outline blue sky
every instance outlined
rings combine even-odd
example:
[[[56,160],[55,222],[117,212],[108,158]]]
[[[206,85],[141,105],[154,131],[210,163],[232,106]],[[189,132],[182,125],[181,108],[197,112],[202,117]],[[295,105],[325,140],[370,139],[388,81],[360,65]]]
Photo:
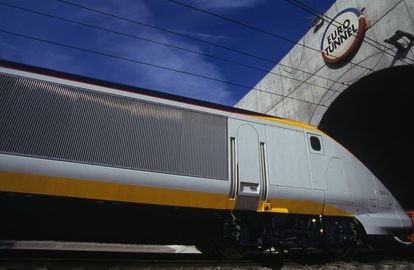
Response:
[[[40,1],[26,0],[0,0],[0,58],[4,59],[81,75],[160,91],[231,106],[239,100],[250,89],[221,82],[226,81],[245,86],[253,86],[267,73],[216,59],[222,58],[267,70],[271,69],[289,51],[293,44],[198,11],[193,10],[166,0],[91,0],[87,1],[75,0],[44,0]],[[180,1],[265,30],[295,41],[299,40],[310,27],[313,16],[283,0],[180,0]],[[131,20],[151,25],[181,34],[180,36],[146,27],[141,25],[91,11],[64,2],[69,2]],[[184,38],[182,35],[188,36],[261,57],[273,61],[271,63],[190,39]],[[333,4],[334,0],[302,0],[302,2],[321,12],[325,11]],[[101,55],[12,35],[1,31],[11,32],[101,53]],[[46,14],[111,30],[111,32],[91,28],[45,16],[38,13]],[[131,37],[131,36],[143,38],[189,50],[198,53],[192,53]],[[191,73],[219,80],[216,81],[188,75],[184,73]],[[136,63],[138,62],[161,66],[167,69]],[[3,4],[20,7],[20,10]],[[183,72],[175,72],[170,69],[175,69]],[[37,13],[26,11],[31,9]]]

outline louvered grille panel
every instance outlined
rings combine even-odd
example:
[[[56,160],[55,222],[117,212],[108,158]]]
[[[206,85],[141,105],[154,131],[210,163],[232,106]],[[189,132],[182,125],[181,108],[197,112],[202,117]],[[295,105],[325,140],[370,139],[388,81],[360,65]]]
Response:
[[[227,119],[223,117],[119,96],[107,94],[29,78],[0,74],[0,152],[7,153],[109,166],[224,180],[228,178],[227,173]]]

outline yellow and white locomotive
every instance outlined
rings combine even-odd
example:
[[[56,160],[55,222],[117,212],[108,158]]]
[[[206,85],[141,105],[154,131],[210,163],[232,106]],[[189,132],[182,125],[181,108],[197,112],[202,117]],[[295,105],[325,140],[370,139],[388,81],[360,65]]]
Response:
[[[107,241],[141,243],[166,243],[194,244],[203,252],[216,252],[223,257],[240,258],[249,250],[270,248],[298,248],[317,247],[345,253],[360,243],[372,239],[389,239],[412,228],[411,221],[384,185],[355,157],[331,138],[314,127],[301,123],[228,107],[206,103],[131,87],[8,62],[0,62],[0,210],[2,218],[0,229],[0,239],[51,239],[86,241]]]

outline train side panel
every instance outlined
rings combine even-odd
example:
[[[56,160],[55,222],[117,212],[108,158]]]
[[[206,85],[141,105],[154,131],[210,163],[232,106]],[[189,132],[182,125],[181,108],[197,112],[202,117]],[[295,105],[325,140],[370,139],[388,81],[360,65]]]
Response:
[[[273,207],[278,208],[283,211],[291,213],[317,215],[322,214],[324,203],[324,188],[320,181],[314,181],[310,172],[308,146],[307,148],[306,137],[303,128],[287,127],[280,125],[266,125],[269,185],[269,201]]]
[[[227,119],[225,115],[176,106],[174,102],[163,103],[159,100],[120,91],[82,84],[36,74],[0,68],[1,89],[0,94],[0,191],[118,201],[179,206],[224,209],[230,207],[228,199],[229,188]],[[139,194],[134,197],[133,190]]]

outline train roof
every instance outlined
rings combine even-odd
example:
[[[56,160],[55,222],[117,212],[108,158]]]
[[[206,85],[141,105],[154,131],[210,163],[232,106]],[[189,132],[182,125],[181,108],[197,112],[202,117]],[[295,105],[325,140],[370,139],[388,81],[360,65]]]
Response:
[[[105,87],[112,88],[119,90],[131,92],[147,96],[164,99],[199,106],[205,107],[252,117],[277,122],[321,132],[321,131],[310,125],[300,122],[279,117],[273,116],[229,106],[214,103],[190,98],[171,94],[149,89],[113,82],[103,80],[70,73],[24,64],[5,60],[0,60],[0,66],[38,74],[48,76],[84,83]]]

